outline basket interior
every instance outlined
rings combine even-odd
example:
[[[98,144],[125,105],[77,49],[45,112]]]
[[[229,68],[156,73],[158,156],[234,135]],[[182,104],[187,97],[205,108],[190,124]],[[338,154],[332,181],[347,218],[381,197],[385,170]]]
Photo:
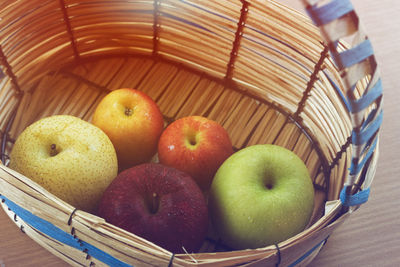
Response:
[[[160,107],[166,123],[187,115],[203,115],[221,123],[229,133],[237,150],[253,144],[273,143],[289,148],[302,158],[308,167],[316,189],[316,206],[311,224],[323,215],[325,201],[337,199],[348,172],[351,156],[349,144],[351,125],[347,110],[342,100],[342,86],[339,75],[316,28],[303,15],[272,1],[261,3],[257,1],[220,3],[215,1],[116,1],[19,1],[13,4],[1,3],[0,46],[3,74],[0,82],[1,110],[0,118],[1,133],[7,137],[1,155],[8,155],[16,138],[24,128],[40,118],[55,114],[71,114],[90,121],[97,103],[111,90],[126,87],[142,90],[154,99]]]

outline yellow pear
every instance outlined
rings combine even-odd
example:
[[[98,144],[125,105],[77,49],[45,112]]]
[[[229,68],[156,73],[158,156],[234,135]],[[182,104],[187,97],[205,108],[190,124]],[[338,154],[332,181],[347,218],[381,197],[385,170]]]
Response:
[[[66,115],[55,115],[40,120],[27,127],[17,138],[10,155],[10,168],[15,170],[31,179],[59,198],[79,209],[91,212],[95,211],[97,204],[106,188],[117,175],[118,167],[116,153],[111,141],[104,132],[97,127],[77,117]]]

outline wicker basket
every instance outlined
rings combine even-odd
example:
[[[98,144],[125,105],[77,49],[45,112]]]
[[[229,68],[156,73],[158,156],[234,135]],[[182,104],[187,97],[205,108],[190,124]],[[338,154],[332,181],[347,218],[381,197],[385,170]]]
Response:
[[[3,208],[23,231],[42,246],[72,265],[150,266],[224,266],[249,265],[272,266],[305,265],[313,259],[333,231],[358,207],[367,200],[378,157],[377,146],[382,113],[382,88],[371,44],[360,26],[359,20],[348,0],[317,1],[303,0],[311,20],[298,12],[271,0],[238,1],[140,0],[2,0],[0,4],[0,127],[2,138],[0,176],[0,191]],[[314,214],[306,230],[284,242],[259,249],[226,252],[210,235],[199,253],[175,255],[145,240],[107,223],[101,218],[76,209],[54,196],[26,177],[6,167],[13,142],[25,127],[38,119],[54,114],[71,114],[89,121],[99,100],[112,89],[131,87],[144,91],[158,103],[167,123],[186,115],[203,115],[219,122],[228,130],[236,150],[257,143],[274,143],[291,149],[305,161],[314,183],[316,195]]]

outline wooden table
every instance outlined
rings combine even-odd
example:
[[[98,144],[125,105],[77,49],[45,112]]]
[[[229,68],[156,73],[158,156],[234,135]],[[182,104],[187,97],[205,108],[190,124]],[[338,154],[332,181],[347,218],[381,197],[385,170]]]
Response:
[[[400,266],[400,192],[400,122],[399,118],[400,110],[400,83],[399,78],[400,70],[400,0],[384,0],[380,1],[368,0],[352,0],[359,15],[373,44],[378,62],[380,66],[384,88],[384,119],[380,142],[380,155],[377,173],[374,180],[369,201],[358,210],[331,236],[323,249],[310,266]],[[64,262],[54,256],[33,241],[19,230],[1,209],[0,214],[0,267],[33,266],[67,266]],[[292,0],[282,1],[297,8],[301,6]]]

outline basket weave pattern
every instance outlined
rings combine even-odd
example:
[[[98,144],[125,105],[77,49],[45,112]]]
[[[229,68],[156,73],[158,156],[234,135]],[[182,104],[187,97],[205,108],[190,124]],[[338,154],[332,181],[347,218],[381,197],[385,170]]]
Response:
[[[56,255],[74,265],[188,266],[192,265],[225,266],[248,264],[267,266],[305,264],[313,259],[334,229],[344,221],[351,212],[368,199],[369,188],[375,173],[380,124],[382,120],[382,88],[372,48],[349,1],[303,1],[312,20],[274,1],[87,1],[69,0],[25,1],[0,2],[0,107],[0,127],[2,138],[2,162],[6,163],[14,141],[26,126],[43,117],[55,114],[71,114],[89,121],[98,102],[112,89],[131,87],[144,91],[158,103],[167,123],[186,115],[203,115],[221,123],[229,133],[236,149],[259,143],[274,143],[288,148],[300,156],[307,165],[314,183],[316,195],[314,215],[307,229],[289,240],[258,250],[226,251],[211,234],[200,253],[175,255],[149,242],[105,222],[100,218],[75,208],[60,200],[27,178],[2,165],[0,169],[0,191],[3,207],[21,230]]]

